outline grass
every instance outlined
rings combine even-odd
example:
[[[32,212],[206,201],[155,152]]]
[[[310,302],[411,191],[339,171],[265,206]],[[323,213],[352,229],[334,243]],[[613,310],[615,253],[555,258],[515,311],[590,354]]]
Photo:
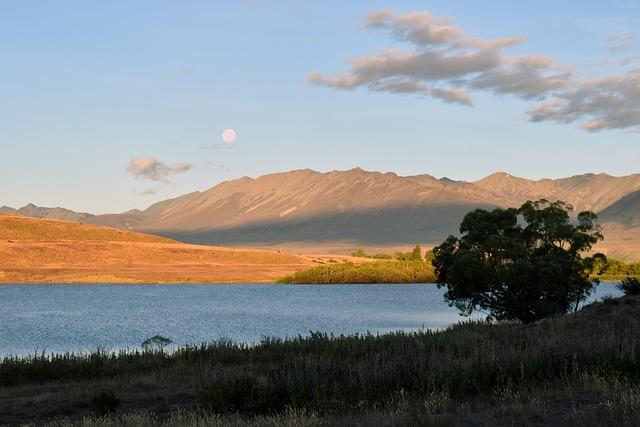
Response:
[[[607,383],[596,377],[585,378],[574,390],[574,399],[567,394],[548,395],[549,401],[541,400],[540,395],[499,393],[491,405],[476,402],[472,405],[461,404],[441,395],[430,396],[420,402],[409,402],[401,395],[383,408],[362,411],[349,415],[320,415],[316,412],[302,409],[288,408],[282,413],[249,417],[238,414],[214,414],[202,411],[176,412],[164,417],[147,412],[101,417],[90,416],[75,420],[69,418],[41,424],[46,427],[106,427],[127,426],[146,427],[157,426],[214,427],[218,426],[249,427],[293,426],[297,427],[328,426],[453,426],[462,425],[507,426],[543,426],[618,427],[635,427],[640,425],[640,390],[636,387],[629,387],[620,383]],[[596,389],[606,397],[602,402],[594,403],[584,391],[585,388]]]
[[[269,251],[189,245],[160,237],[110,228],[62,221],[23,217],[16,215],[0,215],[0,283],[240,283],[271,282],[285,275],[312,265],[310,260],[292,255]]]
[[[182,347],[173,352],[131,351],[116,354],[100,351],[89,354],[39,355],[24,358],[12,357],[0,361],[0,419],[20,424],[38,419],[60,425],[106,425],[172,423],[167,425],[426,425],[494,425],[579,424],[585,420],[602,420],[604,425],[634,424],[640,414],[638,385],[640,381],[640,297],[626,297],[588,306],[578,313],[532,324],[469,322],[438,331],[376,335],[332,336],[318,333],[289,339],[264,339],[259,345],[249,346],[224,340],[198,346]],[[102,394],[120,402],[114,415],[96,419],[91,401]]]
[[[381,261],[358,264],[350,263],[323,265],[297,272],[280,280],[280,283],[299,284],[339,284],[350,283],[354,284],[377,283],[432,283],[436,281],[434,269],[430,262],[420,261]]]
[[[179,243],[174,240],[162,237],[111,228],[65,221],[26,217],[17,215],[10,215],[0,214],[0,240],[71,240],[118,241],[148,243]]]

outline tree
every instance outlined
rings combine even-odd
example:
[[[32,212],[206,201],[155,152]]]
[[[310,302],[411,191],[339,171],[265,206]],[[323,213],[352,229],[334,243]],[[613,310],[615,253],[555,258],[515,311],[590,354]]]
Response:
[[[421,261],[422,259],[422,250],[420,244],[416,244],[416,245],[412,251],[410,258],[410,260],[415,261]]]
[[[395,258],[400,261],[422,261],[422,250],[420,245],[416,244],[412,251],[402,252],[404,251],[395,251]]]
[[[620,284],[617,285],[617,288],[622,291],[626,295],[640,295],[640,279],[632,277],[627,277],[622,280]]]
[[[155,349],[158,351],[162,352],[165,347],[173,343],[173,341],[169,338],[164,337],[159,335],[155,335],[155,336],[148,338],[143,341],[141,345],[144,350],[151,350]]]
[[[365,252],[363,249],[359,248],[360,249],[356,249],[351,255],[354,257],[369,257]]]
[[[519,320],[526,323],[575,310],[590,294],[599,282],[591,279],[591,273],[596,262],[604,258],[601,254],[583,258],[582,254],[591,250],[592,246],[603,238],[595,213],[588,211],[579,213],[573,225],[569,214],[572,210],[572,206],[560,201],[551,203],[543,199],[535,202],[528,201],[519,208],[486,210],[476,209],[465,216],[460,227],[461,238],[450,236],[440,245],[434,248],[434,265],[439,287],[446,286],[445,300],[452,306],[457,307],[463,315],[469,315],[475,310],[486,312],[490,318],[498,320]]]

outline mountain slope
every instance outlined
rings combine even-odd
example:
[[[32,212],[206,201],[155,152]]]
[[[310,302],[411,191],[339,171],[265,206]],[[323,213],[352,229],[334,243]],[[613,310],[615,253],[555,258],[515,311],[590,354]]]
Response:
[[[401,177],[391,173],[367,172],[359,169],[349,171],[322,173],[306,170],[266,175],[256,179],[246,178],[225,182],[203,192],[193,193],[153,205],[133,218],[129,215],[121,218],[123,222],[116,224],[113,217],[97,216],[88,220],[92,223],[116,225],[137,224],[134,228],[178,238],[185,241],[204,243],[222,242],[227,243],[278,243],[295,241],[314,242],[338,241],[401,242],[412,241],[418,238],[440,239],[456,229],[462,216],[472,208],[496,206],[494,195],[469,183],[435,179],[428,175]]]
[[[640,191],[636,191],[627,195],[605,209],[600,214],[601,221],[617,223],[629,227],[640,227]]]
[[[9,214],[0,214],[0,240],[8,240],[17,241],[28,240],[51,241],[104,241],[113,242],[117,241],[147,243],[179,243],[163,237],[106,227],[76,223],[68,221],[43,219]]]
[[[5,206],[0,207],[0,213],[12,213],[30,217],[43,218],[58,220],[74,221],[79,222],[85,221],[94,216],[91,214],[77,212],[63,208],[58,207],[52,208],[34,206],[36,205],[30,203],[20,209],[15,209]]]
[[[306,169],[267,175],[254,179],[248,177],[222,183],[206,191],[192,193],[155,204],[144,211],[133,211],[119,215],[101,215],[87,219],[86,222],[143,230],[189,242],[217,244],[270,245],[296,244],[309,245],[341,242],[347,245],[406,245],[418,240],[425,243],[434,243],[457,231],[461,219],[469,211],[477,207],[518,206],[525,201],[546,198],[550,200],[564,200],[574,205],[576,211],[588,209],[600,211],[631,192],[640,190],[640,174],[623,177],[614,177],[604,174],[587,174],[556,180],[546,179],[534,181],[499,172],[474,183],[435,178],[427,174],[403,177],[390,173],[368,172],[358,168],[350,170],[322,173]]]
[[[640,174],[631,175],[622,177],[615,177],[605,174],[588,174],[553,180],[549,179],[531,180],[517,177],[504,173],[496,173],[473,183],[477,186],[494,194],[504,204],[515,206],[529,200],[534,200],[545,198],[552,201],[563,200],[574,206],[575,211],[590,210],[598,212],[606,208],[628,194],[640,189]]]
[[[527,200],[563,200],[573,205],[576,213],[583,210],[601,211],[609,247],[628,248],[639,243],[630,242],[627,237],[640,219],[636,209],[625,208],[626,214],[616,213],[624,204],[625,197],[640,191],[640,174],[618,177],[601,174],[588,174],[559,179],[530,180],[498,172],[475,182],[455,181],[447,178],[437,179],[427,174],[401,177],[393,173],[370,172],[357,168],[351,170],[322,173],[307,169],[266,175],[255,179],[246,177],[221,183],[205,191],[191,193],[154,204],[143,211],[133,210],[120,214],[86,216],[81,222],[153,233],[192,243],[273,247],[317,252],[328,250],[339,254],[360,246],[388,251],[421,242],[428,245],[438,243],[449,234],[455,234],[464,215],[474,208],[517,207]]]

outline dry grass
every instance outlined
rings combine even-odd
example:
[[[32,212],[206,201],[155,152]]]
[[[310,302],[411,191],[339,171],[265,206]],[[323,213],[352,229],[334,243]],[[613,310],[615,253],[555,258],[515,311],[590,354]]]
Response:
[[[66,221],[34,218],[16,215],[0,214],[0,241],[9,240],[19,241],[24,240],[38,240],[45,241],[49,240],[92,241],[114,241],[148,243],[178,243],[174,240],[152,235],[99,226],[89,225]]]
[[[67,222],[6,215],[0,215],[0,283],[208,283],[271,282],[285,275],[312,265],[311,260],[291,255],[257,250],[225,248],[184,244],[160,237],[102,227],[92,226]]]

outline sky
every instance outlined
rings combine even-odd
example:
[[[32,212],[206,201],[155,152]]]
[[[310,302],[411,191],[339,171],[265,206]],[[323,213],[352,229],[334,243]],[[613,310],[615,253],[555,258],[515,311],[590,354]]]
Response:
[[[0,205],[18,207],[31,203],[94,213],[121,212],[194,191],[202,191],[226,180],[303,168],[325,171],[358,168],[408,175],[423,174],[473,181],[500,170],[533,179],[563,177],[589,172],[622,175],[640,172],[640,33],[640,2],[635,0],[583,1],[292,1],[251,0],[235,1],[70,1],[0,0]],[[234,129],[237,137],[225,140],[221,137],[225,129]]]

